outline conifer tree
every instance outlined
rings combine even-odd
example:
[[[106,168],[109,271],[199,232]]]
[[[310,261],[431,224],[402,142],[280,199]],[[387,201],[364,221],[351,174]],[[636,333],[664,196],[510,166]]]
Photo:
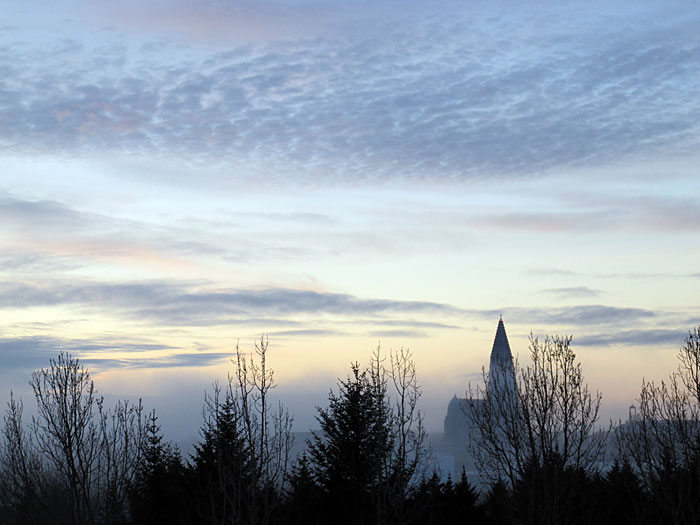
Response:
[[[388,469],[394,444],[391,432],[390,410],[386,399],[386,387],[376,375],[361,370],[358,363],[351,365],[351,377],[338,383],[338,393],[329,393],[329,405],[327,409],[319,409],[318,421],[322,432],[314,435],[309,444],[309,451],[313,464],[314,474],[322,490],[327,506],[326,511],[332,505],[335,517],[340,522],[358,524],[372,522],[386,522],[382,513],[386,511],[385,500],[389,474]]]
[[[195,508],[193,512],[195,521],[210,523],[249,523],[250,513],[249,503],[256,498],[252,492],[256,490],[251,464],[251,456],[243,436],[242,423],[230,388],[221,397],[221,390],[215,385],[214,394],[206,400],[206,418],[202,431],[203,440],[194,446],[195,451],[190,469],[190,481],[193,486]]]
[[[296,525],[310,525],[323,523],[322,514],[319,507],[322,502],[321,489],[315,479],[311,462],[305,452],[292,468],[288,480],[284,510],[284,518],[283,522]]]
[[[163,437],[155,410],[153,410],[146,426],[145,446],[143,456],[130,491],[131,522],[135,524],[170,524],[178,523],[182,508],[182,499],[184,486],[183,467],[179,451],[168,442],[163,442]]]

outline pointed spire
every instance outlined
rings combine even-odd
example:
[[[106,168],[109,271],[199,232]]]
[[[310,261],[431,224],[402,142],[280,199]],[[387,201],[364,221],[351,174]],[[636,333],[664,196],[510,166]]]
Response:
[[[517,393],[512,355],[505,329],[502,317],[499,320],[490,358],[489,379],[488,387],[490,392],[502,398],[507,395],[509,400],[512,394]]]
[[[502,317],[499,320],[491,354],[491,363],[495,360],[512,362],[512,356]]]

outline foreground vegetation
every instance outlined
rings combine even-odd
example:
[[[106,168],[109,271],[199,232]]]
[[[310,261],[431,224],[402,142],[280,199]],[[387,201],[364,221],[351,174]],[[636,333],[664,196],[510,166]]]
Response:
[[[589,391],[568,338],[531,339],[531,363],[508,371],[513,380],[509,383],[484,376],[484,383],[470,392],[471,408],[467,415],[476,430],[471,448],[487,484],[481,494],[464,473],[445,482],[434,470],[418,403],[421,394],[411,353],[403,349],[386,357],[377,348],[366,368],[354,363],[347,378],[341,379],[317,417],[320,428],[307,443],[305,456],[291,459],[291,418],[284,408],[269,401],[275,378],[266,361],[267,341],[261,340],[250,357],[235,349],[232,374],[205,396],[200,439],[187,459],[162,436],[155,411],[146,413],[141,405],[120,402],[110,409],[98,395],[89,374],[75,358],[63,353],[32,375],[31,384],[37,405],[37,416],[25,423],[22,402],[11,396],[4,419],[0,457],[0,524],[288,524],[627,523],[700,523],[700,333],[698,328],[689,333],[679,353],[679,368],[662,384],[642,383],[637,419],[612,426],[607,433],[596,429],[600,396]],[[612,440],[615,457],[605,458],[606,440]]]

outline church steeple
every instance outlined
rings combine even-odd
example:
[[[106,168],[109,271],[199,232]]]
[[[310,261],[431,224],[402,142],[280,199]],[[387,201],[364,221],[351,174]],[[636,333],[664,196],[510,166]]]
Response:
[[[505,395],[509,397],[516,392],[516,385],[512,354],[510,348],[503,321],[501,316],[499,320],[490,357],[488,389],[493,394],[501,398]]]
[[[494,364],[494,360],[505,361],[512,363],[512,355],[506,333],[503,321],[501,317],[498,323],[497,329],[493,344],[490,358],[491,366]]]

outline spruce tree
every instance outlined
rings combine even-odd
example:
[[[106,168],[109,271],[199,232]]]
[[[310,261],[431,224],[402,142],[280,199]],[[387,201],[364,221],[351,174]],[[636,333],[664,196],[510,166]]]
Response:
[[[184,487],[183,467],[178,450],[168,442],[164,442],[156,414],[154,409],[150,416],[146,428],[146,444],[143,454],[142,461],[137,470],[134,482],[129,492],[131,522],[135,524],[178,524]]]
[[[315,477],[322,491],[326,505],[327,518],[339,523],[351,523],[388,522],[387,488],[390,484],[390,468],[393,445],[391,413],[386,396],[386,386],[379,375],[360,370],[359,364],[355,363],[351,368],[352,375],[338,384],[338,393],[329,393],[329,405],[327,409],[319,409],[318,421],[322,432],[315,434],[308,445]]]
[[[194,521],[209,523],[252,523],[250,503],[255,500],[254,492],[258,489],[252,470],[250,453],[243,438],[240,418],[235,401],[227,390],[223,400],[218,397],[219,392],[215,391],[214,397],[208,401],[209,416],[202,429],[203,440],[194,446],[195,450],[189,472],[191,489],[194,493],[195,507],[192,512]]]

